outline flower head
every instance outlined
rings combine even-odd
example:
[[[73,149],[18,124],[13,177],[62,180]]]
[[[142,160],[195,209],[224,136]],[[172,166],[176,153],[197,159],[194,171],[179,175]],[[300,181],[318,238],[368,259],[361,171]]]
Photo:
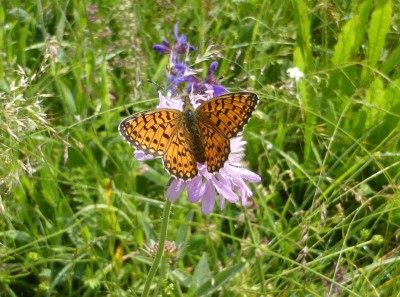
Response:
[[[190,45],[187,41],[186,35],[184,34],[183,34],[179,36],[178,31],[178,24],[175,24],[174,29],[174,30],[175,43],[173,47],[167,40],[163,40],[161,46],[159,43],[152,48],[162,54],[171,54],[171,55],[173,62],[179,62],[174,59],[177,59],[180,54],[185,54],[189,51],[193,51],[194,47]]]
[[[297,82],[302,78],[304,77],[304,73],[300,71],[298,67],[295,67],[287,69],[287,72],[290,78],[294,78],[296,81]]]
[[[167,40],[163,40],[161,44],[153,46],[153,49],[162,54],[170,54],[170,63],[169,67],[170,71],[168,78],[169,87],[166,89],[174,94],[178,94],[178,87],[183,83],[187,83],[187,92],[190,93],[194,92],[200,94],[204,93],[207,91],[213,91],[214,96],[219,96],[229,91],[220,84],[219,84],[215,77],[215,72],[218,67],[218,62],[214,61],[210,64],[207,74],[204,81],[195,75],[200,71],[190,68],[187,64],[187,54],[195,48],[190,45],[185,34],[178,35],[178,24],[176,24],[174,30],[175,44],[171,45]]]
[[[220,84],[219,84],[215,78],[215,72],[218,66],[218,62],[214,61],[210,64],[210,65],[205,78],[204,81],[195,76],[192,76],[188,78],[189,85],[188,86],[188,92],[203,93],[207,91],[212,91],[214,95],[215,96],[219,96],[223,94],[228,92],[226,88],[225,88]]]

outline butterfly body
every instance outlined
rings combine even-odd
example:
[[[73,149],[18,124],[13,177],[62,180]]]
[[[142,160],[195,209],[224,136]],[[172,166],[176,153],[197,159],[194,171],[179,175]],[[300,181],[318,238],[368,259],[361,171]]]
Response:
[[[205,157],[204,146],[201,137],[201,132],[199,128],[201,119],[199,115],[194,108],[190,101],[189,97],[186,97],[185,100],[182,113],[183,113],[182,119],[183,121],[183,125],[187,131],[186,136],[189,150],[193,155],[195,159],[198,163],[205,163],[206,159]]]
[[[230,153],[230,139],[240,132],[251,116],[257,104],[258,98],[256,94],[248,92],[241,92],[227,94],[213,98],[203,103],[195,109],[191,103],[189,97],[185,98],[183,110],[163,108],[138,113],[131,116],[122,121],[119,127],[120,134],[133,147],[153,156],[162,158],[165,167],[170,174],[176,178],[183,180],[189,180],[195,177],[198,173],[197,163],[207,163],[207,170],[211,173],[217,173],[222,168]]]

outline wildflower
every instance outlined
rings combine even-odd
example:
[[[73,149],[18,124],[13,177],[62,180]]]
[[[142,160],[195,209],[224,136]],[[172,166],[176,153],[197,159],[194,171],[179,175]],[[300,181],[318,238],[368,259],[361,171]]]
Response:
[[[187,64],[186,56],[189,52],[194,50],[194,47],[189,44],[185,34],[179,36],[178,31],[178,24],[176,24],[174,28],[175,44],[171,45],[168,41],[164,39],[161,44],[153,46],[154,50],[162,54],[170,54],[170,73],[168,79],[169,87],[166,89],[174,94],[177,94],[176,88],[182,83],[188,83],[188,93],[194,92],[200,94],[211,90],[214,92],[214,96],[218,96],[228,92],[226,88],[219,84],[215,78],[215,72],[218,66],[218,62],[215,61],[211,63],[204,81],[203,81],[195,75],[200,71],[192,70]],[[180,56],[184,55],[184,57]]]
[[[171,241],[166,241],[164,249],[164,255],[167,256],[172,257],[176,256],[179,251],[179,247],[177,246],[175,242]],[[159,243],[152,240],[148,241],[150,242],[145,243],[145,247],[144,251],[149,255],[154,257],[156,255]]]
[[[218,62],[214,61],[210,64],[210,66],[205,79],[203,83],[198,77],[194,76],[190,76],[188,79],[189,84],[188,87],[188,93],[192,92],[199,93],[203,93],[207,91],[213,91],[214,96],[219,96],[223,94],[229,92],[225,88],[216,81],[215,76],[214,74],[218,66]]]
[[[297,82],[302,78],[304,77],[304,73],[300,71],[298,67],[292,67],[294,68],[289,68],[287,71],[288,74],[290,78],[294,78],[296,81]]]
[[[183,33],[180,37],[178,34],[178,24],[175,24],[174,29],[175,45],[172,47],[170,43],[166,40],[165,39],[162,41],[162,45],[157,45],[153,46],[153,49],[163,54],[171,54],[172,56],[172,61],[176,63],[175,59],[177,59],[179,54],[186,54],[187,51],[193,51],[194,47],[190,45],[187,41],[186,35],[184,34]]]
[[[333,266],[334,274],[334,279],[335,283],[343,283],[345,280],[344,275],[345,277],[346,269],[343,267],[338,267],[338,263],[334,262]],[[333,286],[332,289],[333,293],[337,294],[338,293],[340,292],[340,287],[329,281],[325,280],[324,281],[324,285],[327,286]],[[327,296],[331,296],[330,292],[328,292],[324,295]]]

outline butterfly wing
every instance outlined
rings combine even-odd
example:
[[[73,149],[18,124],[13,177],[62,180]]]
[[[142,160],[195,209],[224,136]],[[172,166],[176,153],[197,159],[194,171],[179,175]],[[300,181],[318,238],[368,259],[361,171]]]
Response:
[[[155,157],[163,157],[163,163],[168,172],[176,178],[183,180],[191,179],[198,174],[197,163],[185,136],[188,135],[187,127],[183,125],[181,119],[182,115],[180,111],[172,109],[158,109],[132,115],[121,122],[119,129],[121,135],[131,146]],[[237,135],[248,121],[257,104],[258,98],[256,94],[247,92],[239,92],[220,96],[212,99],[200,105],[196,110],[197,116],[200,120],[199,127],[204,148],[208,171],[212,173],[218,172],[222,168],[230,153],[230,143],[229,139]]]
[[[185,138],[186,133],[185,132],[185,126],[179,126],[177,130],[173,135],[171,141],[167,150],[164,155],[163,160],[164,166],[171,175],[181,180],[188,180],[194,178],[198,173],[197,163],[194,156],[191,152],[188,143]]]
[[[223,167],[226,160],[228,159],[230,151],[230,141],[226,138],[211,125],[204,123],[199,123],[202,138],[202,142],[204,147],[204,152],[207,163],[207,171],[211,173],[215,173],[219,171]]]
[[[258,97],[256,94],[248,92],[239,92],[237,93],[231,93],[216,97],[201,104],[196,110],[200,115],[200,117],[216,130],[224,137],[228,139],[234,137],[243,130],[243,128],[247,123],[256,107],[258,101]]]
[[[241,92],[237,93],[231,93],[216,97],[200,105],[196,110],[201,121],[200,127],[207,164],[207,170],[212,173],[218,172],[224,165],[229,156],[230,150],[230,143],[229,139],[236,136],[248,122],[258,102],[258,98],[256,94],[248,92]]]
[[[179,110],[171,109],[159,109],[137,113],[123,120],[119,126],[119,131],[122,137],[133,147],[155,157],[162,157],[166,152],[177,127],[181,113]]]

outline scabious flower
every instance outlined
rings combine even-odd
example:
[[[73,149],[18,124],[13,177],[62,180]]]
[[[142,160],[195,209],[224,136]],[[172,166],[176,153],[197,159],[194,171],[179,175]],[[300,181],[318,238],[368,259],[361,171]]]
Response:
[[[216,195],[218,192],[220,199],[220,209],[224,208],[226,200],[231,203],[235,203],[239,200],[244,206],[248,198],[252,196],[252,192],[244,181],[255,183],[261,181],[261,177],[243,167],[241,162],[244,155],[244,145],[246,144],[241,135],[234,138],[230,139],[231,152],[227,161],[218,173],[212,174],[207,171],[207,165],[198,163],[198,175],[191,180],[185,181],[174,179],[171,183],[166,194],[167,198],[172,202],[178,199],[184,189],[187,189],[189,201],[194,203],[201,201],[202,205],[202,212],[207,215],[212,212],[216,202]],[[183,101],[177,97],[172,97],[172,94],[177,94],[177,88],[183,83],[187,84],[187,87],[193,107],[196,108],[203,102],[210,99],[214,96],[218,96],[228,92],[215,78],[215,72],[219,64],[215,61],[210,64],[207,74],[204,80],[195,75],[197,71],[190,68],[186,63],[187,59],[181,58],[194,48],[187,42],[185,34],[178,36],[178,27],[176,24],[174,29],[175,41],[175,45],[171,45],[168,41],[164,40],[161,45],[154,46],[153,49],[163,54],[170,54],[170,73],[168,79],[170,86],[166,97],[159,91],[159,97],[160,101],[157,108],[171,108],[183,111]],[[144,160],[154,158],[137,149],[135,152],[135,159]]]

